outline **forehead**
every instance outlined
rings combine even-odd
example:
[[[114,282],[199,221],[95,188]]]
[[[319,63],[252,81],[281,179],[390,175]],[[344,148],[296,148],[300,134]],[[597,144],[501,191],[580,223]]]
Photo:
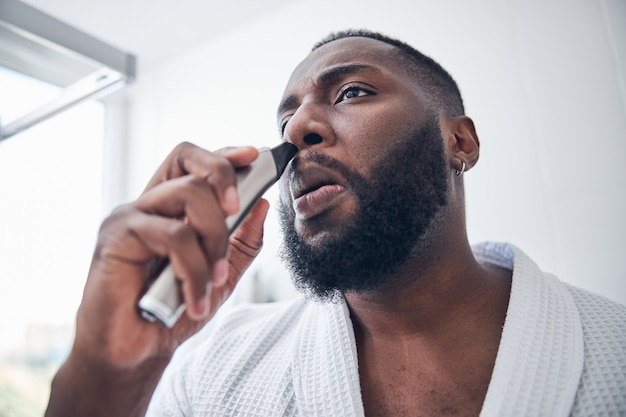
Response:
[[[381,41],[364,37],[349,37],[329,42],[314,51],[296,67],[287,85],[285,95],[309,82],[315,82],[318,77],[330,68],[350,65],[361,64],[376,68],[382,72],[401,77],[407,76],[407,72],[403,62],[399,57],[399,51],[396,47]]]

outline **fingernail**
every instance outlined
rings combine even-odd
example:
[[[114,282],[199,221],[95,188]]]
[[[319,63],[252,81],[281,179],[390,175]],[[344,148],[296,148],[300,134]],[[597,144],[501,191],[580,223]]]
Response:
[[[216,286],[221,286],[225,284],[229,277],[229,266],[228,262],[226,258],[222,258],[215,263],[213,270],[213,276],[212,283]]]
[[[226,207],[226,211],[231,212],[235,212],[238,210],[239,200],[237,192],[235,186],[229,186],[224,193],[224,203]]]

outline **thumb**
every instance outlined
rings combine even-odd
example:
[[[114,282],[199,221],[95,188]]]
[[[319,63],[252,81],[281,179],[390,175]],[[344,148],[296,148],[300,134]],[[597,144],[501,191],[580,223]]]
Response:
[[[263,225],[269,209],[269,202],[264,199],[260,199],[232,236],[230,240],[229,251],[230,255],[229,260],[231,272],[235,272],[238,277],[242,275],[261,250],[263,242]]]

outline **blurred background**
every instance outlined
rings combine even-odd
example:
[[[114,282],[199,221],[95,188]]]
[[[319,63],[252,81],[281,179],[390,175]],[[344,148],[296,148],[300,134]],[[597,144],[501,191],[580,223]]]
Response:
[[[75,29],[67,38],[99,40],[126,57],[125,79],[114,92],[75,105],[0,142],[0,417],[39,416],[46,405],[49,380],[67,353],[73,336],[74,315],[79,303],[99,224],[112,209],[137,197],[162,159],[182,140],[210,149],[236,145],[273,146],[279,142],[274,113],[292,69],[307,55],[311,45],[332,31],[364,27],[403,39],[442,64],[458,82],[481,141],[480,163],[465,176],[470,241],[510,241],[528,253],[545,270],[554,273],[562,280],[626,304],[626,267],[623,261],[626,231],[626,3],[622,0],[346,0],[177,0],[24,0],[27,5]],[[64,96],[68,82],[53,81],[49,71],[30,71],[10,63],[24,51],[12,45],[0,54],[0,127],[5,127],[44,103]],[[266,225],[265,247],[228,303],[273,301],[293,297],[295,292],[276,255],[280,243],[276,215],[272,209]],[[2,23],[4,7],[17,0],[0,0],[0,29],[12,27]],[[73,71],[69,63],[60,66],[60,77]],[[12,35],[0,30],[0,45]],[[266,197],[275,203],[276,190],[270,190]]]

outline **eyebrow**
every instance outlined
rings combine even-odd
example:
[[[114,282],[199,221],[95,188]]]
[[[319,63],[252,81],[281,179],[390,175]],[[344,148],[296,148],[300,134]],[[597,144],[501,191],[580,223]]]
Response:
[[[366,64],[346,64],[329,68],[324,71],[317,77],[316,84],[325,85],[330,84],[338,79],[347,75],[363,72],[380,72],[380,69],[374,66]],[[295,95],[290,95],[281,101],[278,107],[277,116],[279,117],[285,109],[295,106],[299,102]]]

